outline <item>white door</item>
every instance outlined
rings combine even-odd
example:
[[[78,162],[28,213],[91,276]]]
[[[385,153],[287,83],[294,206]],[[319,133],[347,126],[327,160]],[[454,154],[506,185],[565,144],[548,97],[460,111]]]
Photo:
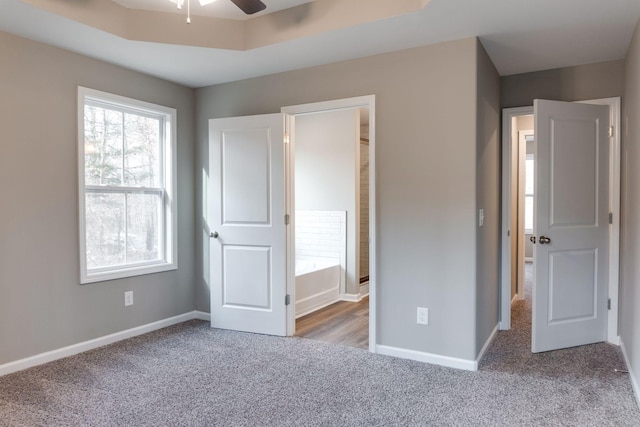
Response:
[[[286,309],[285,305],[286,283],[285,184],[283,114],[267,115],[209,120],[209,134],[210,142],[208,222],[210,233],[210,267],[211,327],[286,336]]]
[[[608,222],[609,112],[608,106],[591,105],[541,100],[534,100],[536,147],[536,181],[535,226],[537,241],[535,247],[535,285],[533,289],[532,352],[540,352],[604,341],[607,335],[608,239],[609,226]]]

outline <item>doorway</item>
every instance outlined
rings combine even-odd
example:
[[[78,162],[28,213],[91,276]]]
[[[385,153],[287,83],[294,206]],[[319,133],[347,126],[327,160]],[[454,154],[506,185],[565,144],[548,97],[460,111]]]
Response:
[[[520,231],[519,213],[523,212],[524,201],[517,195],[525,192],[518,188],[518,171],[525,172],[517,167],[524,155],[526,163],[526,151],[520,150],[522,139],[526,132],[522,125],[533,113],[533,107],[503,109],[503,159],[502,163],[503,173],[502,196],[503,201],[502,212],[503,216],[502,233],[502,270],[500,306],[500,329],[505,330],[511,328],[511,304],[523,296],[524,269],[519,268],[524,260],[525,249],[524,244],[525,231]],[[620,173],[619,169],[620,151],[620,134],[619,130],[620,104],[619,97],[601,100],[581,101],[586,104],[605,105],[609,106],[611,141],[609,148],[609,170],[608,174],[610,223],[609,240],[609,258],[608,293],[610,308],[607,314],[607,342],[618,344],[617,325],[618,291],[619,197]]]
[[[287,211],[291,213],[289,232],[287,239],[288,269],[287,291],[291,300],[287,314],[289,334],[373,350],[375,346],[375,150],[374,96],[341,100],[282,108],[286,115],[287,155]]]

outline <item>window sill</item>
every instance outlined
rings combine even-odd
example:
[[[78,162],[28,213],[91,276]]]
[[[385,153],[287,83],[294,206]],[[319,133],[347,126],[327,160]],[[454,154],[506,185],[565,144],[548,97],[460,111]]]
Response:
[[[144,275],[177,270],[177,263],[162,263],[160,264],[138,266],[123,268],[117,270],[105,271],[90,273],[82,272],[80,283],[85,284],[120,279]]]

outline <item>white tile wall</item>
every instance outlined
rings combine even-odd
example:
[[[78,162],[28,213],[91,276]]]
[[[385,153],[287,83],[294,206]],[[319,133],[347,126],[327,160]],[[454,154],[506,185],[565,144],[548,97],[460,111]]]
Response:
[[[315,257],[339,259],[343,269],[345,265],[346,243],[346,211],[296,211],[295,222],[295,241],[296,257]]]

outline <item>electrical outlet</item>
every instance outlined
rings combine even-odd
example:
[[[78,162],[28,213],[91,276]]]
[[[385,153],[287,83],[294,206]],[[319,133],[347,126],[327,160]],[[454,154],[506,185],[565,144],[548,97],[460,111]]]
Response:
[[[428,325],[429,323],[429,310],[428,308],[418,307],[417,310],[417,324]]]
[[[124,293],[124,304],[125,306],[129,306],[133,305],[133,291],[128,291]]]

